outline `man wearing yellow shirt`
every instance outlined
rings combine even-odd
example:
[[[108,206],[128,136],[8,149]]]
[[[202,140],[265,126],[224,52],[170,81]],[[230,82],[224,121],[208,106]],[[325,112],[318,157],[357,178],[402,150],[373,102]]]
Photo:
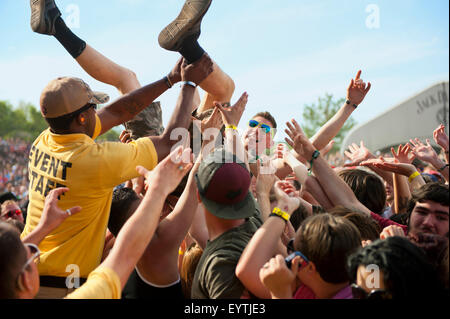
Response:
[[[202,82],[212,71],[212,61],[206,53],[201,59],[192,64],[178,63],[171,73],[183,81],[180,96],[169,124],[162,135],[142,138],[127,144],[117,142],[95,143],[94,139],[110,129],[131,119],[168,88],[164,79],[143,87],[123,96],[97,112],[96,105],[106,102],[106,95],[92,91],[86,83],[76,78],[59,78],[50,82],[42,92],[40,101],[41,113],[50,126],[33,143],[29,157],[29,191],[30,201],[28,209],[28,217],[22,237],[27,236],[37,225],[41,217],[45,197],[52,188],[67,187],[71,190],[61,197],[60,206],[64,209],[77,205],[83,207],[82,212],[53,231],[39,244],[42,252],[39,268],[42,287],[39,297],[46,298],[57,298],[67,293],[65,277],[69,275],[79,276],[82,282],[99,265],[104,243],[104,236],[107,224],[114,186],[137,176],[136,166],[141,165],[148,169],[154,168],[160,159],[166,157],[177,140],[170,140],[170,134],[174,128],[189,128],[195,86]]]
[[[119,299],[129,276],[153,235],[158,224],[160,214],[167,195],[174,190],[183,177],[192,167],[192,162],[183,162],[182,159],[191,158],[191,149],[180,146],[155,167],[154,171],[149,171],[143,167],[138,167],[139,173],[151,180],[144,198],[133,215],[123,226],[109,255],[95,270],[90,273],[86,282],[79,289],[64,297],[74,299]],[[21,241],[15,228],[4,222],[0,222],[0,293],[0,299],[6,299],[17,298],[30,299],[35,297],[39,289],[39,275],[36,262],[39,263],[40,251],[37,246],[49,233],[53,233],[62,225],[76,219],[84,212],[78,205],[65,210],[61,208],[62,198],[70,192],[68,188],[61,187],[50,191],[46,199],[41,219],[35,229]]]

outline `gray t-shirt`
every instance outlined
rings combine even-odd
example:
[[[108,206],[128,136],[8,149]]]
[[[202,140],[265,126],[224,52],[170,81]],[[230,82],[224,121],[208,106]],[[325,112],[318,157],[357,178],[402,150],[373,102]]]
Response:
[[[247,219],[245,223],[224,233],[212,241],[208,241],[201,258],[197,266],[192,285],[191,296],[192,299],[239,299],[244,291],[244,287],[235,274],[235,270],[242,253],[255,232],[262,224],[262,220],[258,211],[255,215]]]

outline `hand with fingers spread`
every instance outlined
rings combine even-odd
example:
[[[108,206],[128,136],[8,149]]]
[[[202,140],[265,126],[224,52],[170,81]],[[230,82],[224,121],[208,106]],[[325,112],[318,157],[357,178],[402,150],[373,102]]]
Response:
[[[378,168],[384,170],[391,172],[409,177],[410,176],[417,171],[414,165],[405,163],[396,163],[393,159],[387,160],[382,157],[376,159],[371,159],[360,163],[361,166],[372,167]]]
[[[411,138],[410,142],[412,146],[412,152],[415,156],[417,158],[422,161],[429,162],[427,163],[432,163],[436,161],[437,158],[438,160],[438,155],[430,144],[430,140],[426,138],[426,145],[422,143],[421,139],[416,138],[414,142]]]
[[[347,90],[347,100],[351,102],[350,103],[351,105],[355,105],[357,106],[362,103],[362,102],[369,91],[371,87],[371,83],[369,82],[366,84],[361,78],[360,80],[361,70],[359,70],[356,75],[355,79],[352,79],[349,86]]]
[[[361,162],[366,161],[370,159],[374,159],[375,157],[370,151],[370,150],[365,147],[363,141],[361,141],[359,147],[355,142],[348,146],[349,150],[344,152],[345,156],[351,160],[351,162],[349,163],[344,164],[345,167],[356,166],[358,166]]]
[[[308,160],[311,159],[314,152],[316,150],[304,133],[303,131],[295,119],[292,119],[292,124],[288,122],[285,124],[289,127],[285,131],[289,138],[285,138],[285,141],[296,151],[298,155]]]
[[[58,205],[59,196],[63,195],[65,192],[69,191],[69,188],[57,188],[50,191],[45,200],[44,207],[38,226],[44,229],[50,233],[52,231],[61,225],[66,219],[75,214],[81,211],[81,206],[76,206],[65,210],[61,209]]]
[[[448,155],[449,149],[449,137],[446,135],[445,130],[445,126],[441,124],[438,128],[435,129],[433,133],[433,137],[437,145],[438,144]]]
[[[411,145],[407,144],[404,145],[400,144],[396,153],[395,150],[392,146],[391,151],[391,152],[396,160],[401,163],[411,164],[416,156],[414,154],[410,153],[411,149]]]
[[[147,185],[146,188],[151,186],[159,188],[157,189],[168,195],[176,188],[186,174],[192,167],[192,152],[190,148],[185,148],[184,146],[180,145],[165,158],[151,171],[141,166],[137,166],[137,170],[139,174],[145,177]],[[185,160],[189,158],[189,162]]]
[[[215,105],[219,110],[222,116],[223,125],[228,126],[232,125],[237,127],[239,123],[248,101],[248,96],[247,92],[244,92],[239,99],[233,106],[229,107],[222,106],[222,104],[218,102],[214,102]]]
[[[201,128],[199,128],[202,134],[207,130],[213,128],[219,130],[222,128],[223,124],[221,113],[218,107],[215,107],[211,115],[205,118],[200,121]],[[194,122],[194,123],[198,123],[199,121],[197,118],[193,117],[192,118]]]

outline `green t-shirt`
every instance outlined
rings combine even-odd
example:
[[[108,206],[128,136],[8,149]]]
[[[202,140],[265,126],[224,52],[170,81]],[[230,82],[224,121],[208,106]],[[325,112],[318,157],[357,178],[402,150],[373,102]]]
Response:
[[[262,220],[258,211],[255,215],[247,219],[245,223],[224,233],[212,241],[208,241],[201,258],[197,266],[192,285],[191,299],[239,299],[244,291],[244,287],[235,274],[235,270],[242,253],[255,232],[262,224]]]

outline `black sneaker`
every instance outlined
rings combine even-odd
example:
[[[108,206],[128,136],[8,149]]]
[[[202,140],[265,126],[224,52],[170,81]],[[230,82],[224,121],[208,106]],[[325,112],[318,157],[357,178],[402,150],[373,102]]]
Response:
[[[30,0],[31,13],[31,17],[30,24],[33,31],[38,33],[50,35],[55,35],[55,22],[57,18],[61,16],[61,14],[54,1],[55,0]]]
[[[200,28],[202,19],[208,10],[213,0],[186,0],[186,1],[182,9],[177,18],[164,28],[159,34],[158,41],[161,47],[167,50],[174,51],[179,51],[182,46],[183,42],[187,37],[194,36],[191,40],[196,41],[200,35]]]

